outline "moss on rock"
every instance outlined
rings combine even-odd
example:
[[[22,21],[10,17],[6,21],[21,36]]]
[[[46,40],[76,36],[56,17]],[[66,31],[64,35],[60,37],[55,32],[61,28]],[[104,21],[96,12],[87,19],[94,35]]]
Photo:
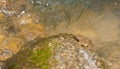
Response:
[[[84,48],[80,45],[79,44],[76,37],[72,35],[65,34],[61,34],[59,35],[53,36],[51,37],[36,41],[35,43],[29,43],[32,44],[28,47],[26,46],[19,52],[15,55],[12,58],[8,59],[6,63],[7,63],[6,67],[8,67],[5,69],[54,69],[52,68],[59,69],[75,69],[79,68],[79,69],[83,68],[88,69],[85,67],[89,67],[95,69],[104,69],[102,65],[102,63],[99,57],[95,55],[95,54]],[[79,61],[76,61],[77,60]]]

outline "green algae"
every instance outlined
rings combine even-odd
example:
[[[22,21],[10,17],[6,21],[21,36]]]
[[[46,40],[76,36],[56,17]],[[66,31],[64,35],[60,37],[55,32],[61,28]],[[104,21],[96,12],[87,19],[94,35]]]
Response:
[[[28,43],[25,45],[24,46],[28,45],[27,46],[29,47],[23,47],[23,50],[22,48],[20,52],[19,52],[11,58],[8,60],[9,66],[8,64],[7,69],[23,69],[25,67],[26,69],[30,69],[33,68],[31,69],[36,68],[34,69],[38,68],[43,69],[49,69],[50,67],[50,63],[49,65],[50,58],[53,54],[53,50],[58,44],[58,42],[54,42],[54,39],[48,38],[40,40],[39,40],[35,42],[31,43],[33,42]],[[55,36],[54,38],[56,38]]]
[[[48,63],[49,59],[51,55],[51,51],[46,45],[45,47],[40,49],[41,50],[37,50],[33,52],[32,51],[32,55],[30,57],[31,62],[37,66],[43,69],[48,69],[49,68]]]
[[[55,57],[57,46],[59,46],[63,45],[62,43],[64,39],[69,40],[71,40],[72,37],[73,40],[77,40],[76,39],[73,35],[69,35],[64,34],[60,35],[54,36],[51,37],[36,41],[33,43],[32,42],[28,43],[29,47],[26,47],[24,48],[18,53],[7,61],[8,66],[7,67],[6,69],[49,69],[51,68],[59,62],[57,61],[56,61]],[[104,66],[104,62],[103,65],[101,66]],[[30,43],[32,45],[29,45]],[[101,65],[101,62],[100,63]]]

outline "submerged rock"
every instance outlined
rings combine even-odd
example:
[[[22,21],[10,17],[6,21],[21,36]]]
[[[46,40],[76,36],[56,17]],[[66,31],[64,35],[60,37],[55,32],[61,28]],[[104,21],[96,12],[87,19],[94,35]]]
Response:
[[[80,42],[79,44],[79,41],[75,36],[66,34],[62,34],[54,36],[41,40],[39,40],[33,43],[29,43],[32,45],[27,46],[27,45],[23,48],[22,48],[20,52],[19,52],[11,58],[7,60],[6,65],[6,69],[104,69],[104,65],[100,58],[94,53],[89,50],[84,47],[86,46],[82,46]]]
[[[0,35],[0,69],[4,69],[3,68],[5,65],[5,61],[9,58],[11,57],[18,52],[23,45],[25,41],[26,40],[24,40],[20,38],[19,38],[15,37],[17,38],[13,37],[6,37],[2,35]]]

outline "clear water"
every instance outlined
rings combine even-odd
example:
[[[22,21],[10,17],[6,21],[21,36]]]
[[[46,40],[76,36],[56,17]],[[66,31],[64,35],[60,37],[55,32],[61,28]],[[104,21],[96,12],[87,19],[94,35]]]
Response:
[[[11,2],[6,1],[8,0],[0,0],[0,9],[1,7],[0,13],[4,13],[8,18],[10,17],[14,17],[14,16],[19,18],[21,16],[27,13],[30,14],[34,13],[37,15],[34,20],[35,23],[39,23],[43,24],[46,30],[46,35],[49,36],[56,34],[63,33],[71,33],[77,35],[82,35],[92,40],[95,45],[95,46],[93,49],[96,53],[102,57],[108,65],[108,69],[119,69],[120,67],[120,54],[119,56],[120,48],[120,7],[120,1],[118,0],[27,0],[29,1],[21,0],[17,1],[13,0],[11,0]],[[0,23],[2,23],[1,21]],[[29,15],[28,16],[29,18]]]

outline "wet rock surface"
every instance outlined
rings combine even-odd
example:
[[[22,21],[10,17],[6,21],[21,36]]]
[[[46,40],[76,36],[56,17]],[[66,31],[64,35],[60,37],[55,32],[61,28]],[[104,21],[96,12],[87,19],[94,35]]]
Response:
[[[4,62],[11,57],[17,53],[21,48],[21,47],[25,45],[29,47],[37,41],[36,39],[44,38],[44,37],[53,35],[61,33],[66,33],[82,35],[92,40],[92,42],[88,39],[77,36],[78,40],[80,45],[86,48],[85,50],[86,52],[86,49],[93,50],[105,60],[106,64],[108,64],[108,69],[119,69],[120,67],[119,50],[120,40],[119,42],[120,36],[119,37],[120,30],[119,32],[120,26],[119,28],[120,20],[120,1],[118,0],[0,0],[0,62],[0,66],[4,66]],[[60,52],[62,51],[61,47],[60,50],[56,50]],[[64,55],[62,52],[63,56],[59,56],[64,58]],[[71,54],[66,51],[64,51],[68,54]],[[66,65],[63,61],[63,66]],[[89,66],[89,62],[88,64],[84,64]],[[72,50],[75,52],[77,51]],[[92,47],[95,46],[95,48]],[[66,49],[69,50],[69,49],[70,48]],[[76,56],[75,53],[74,56]],[[72,66],[75,67],[75,66],[76,65]],[[101,42],[103,43],[98,43]],[[24,66],[25,67],[28,65]]]
[[[34,44],[29,47],[26,47],[24,48],[19,52],[11,58],[7,60],[6,65],[7,63],[6,68],[9,69],[25,69],[23,68],[28,69],[104,69],[104,64],[100,58],[101,57],[99,57],[94,53],[89,50],[85,47],[80,44],[79,43],[78,39],[75,36],[67,34],[62,34],[54,36],[41,40]]]

